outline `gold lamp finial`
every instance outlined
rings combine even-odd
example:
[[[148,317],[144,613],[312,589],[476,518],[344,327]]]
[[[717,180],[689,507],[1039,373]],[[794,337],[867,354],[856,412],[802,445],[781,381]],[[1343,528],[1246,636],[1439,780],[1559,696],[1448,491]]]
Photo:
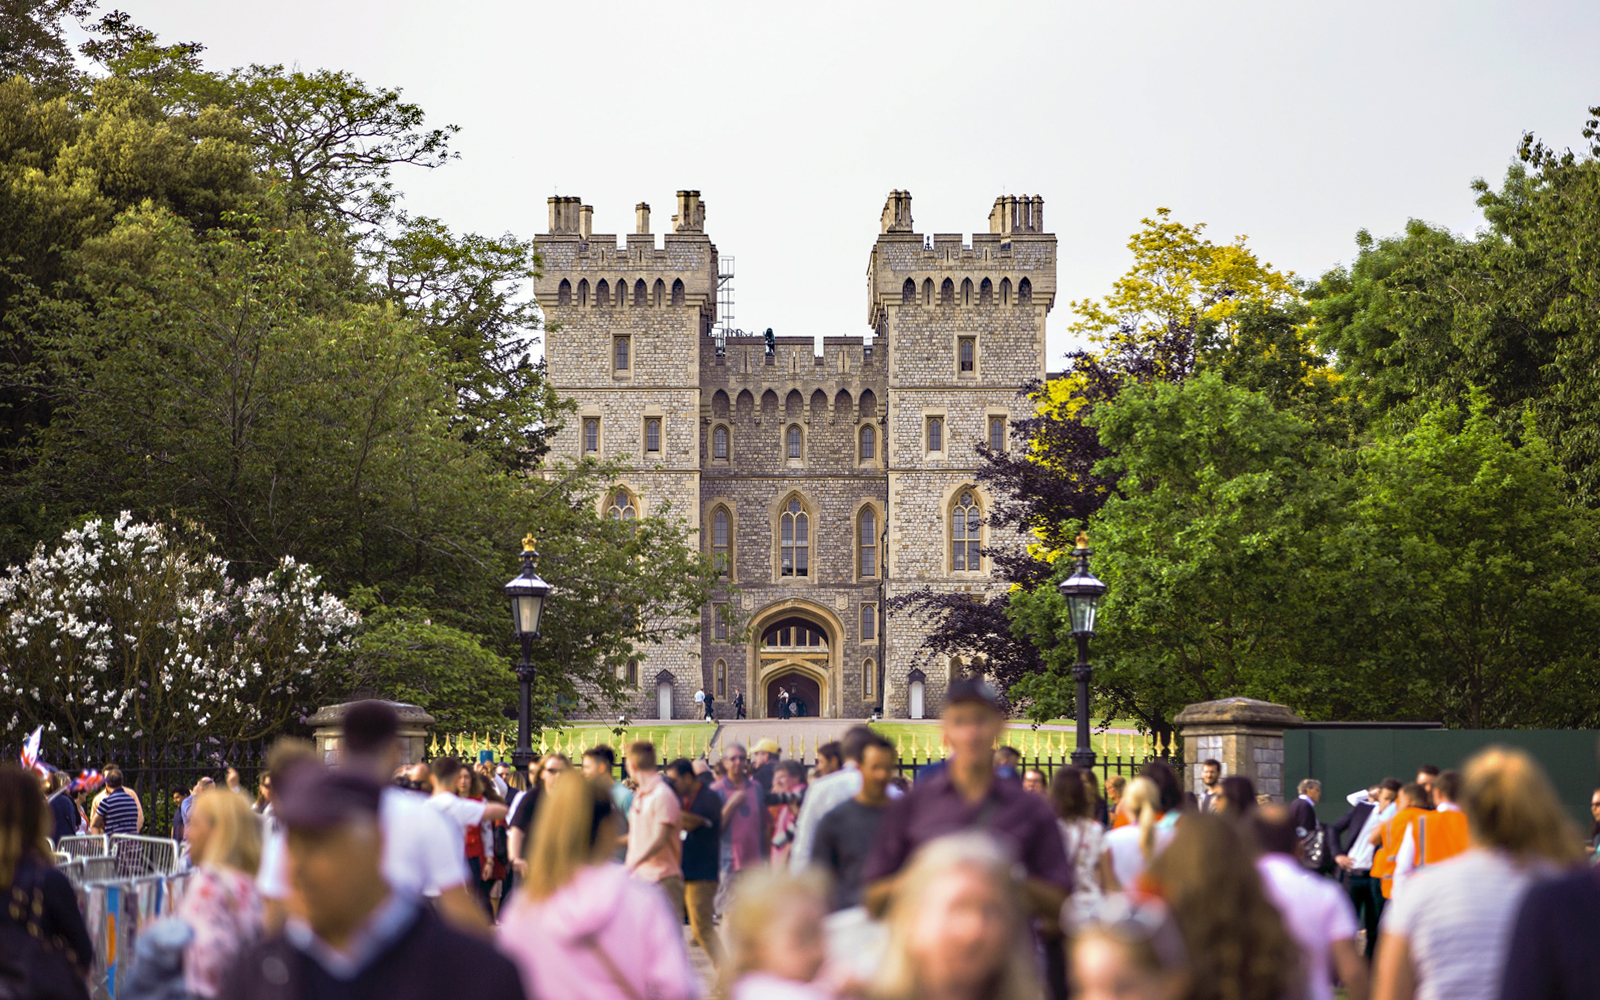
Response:
[[[531,533],[528,533],[522,541],[523,550],[525,553],[535,551],[536,547],[536,541]]]
[[[1081,531],[1077,536],[1075,543],[1078,549],[1084,549],[1088,548],[1089,541],[1086,531]]]

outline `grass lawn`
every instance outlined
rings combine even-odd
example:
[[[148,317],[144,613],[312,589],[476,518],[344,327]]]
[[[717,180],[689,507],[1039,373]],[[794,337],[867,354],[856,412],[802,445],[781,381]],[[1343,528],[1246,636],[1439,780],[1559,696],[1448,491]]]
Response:
[[[1075,732],[1056,730],[1036,730],[1028,723],[1011,723],[1001,741],[1018,749],[1026,760],[1041,758],[1067,758],[1076,744]],[[939,728],[934,725],[891,721],[872,724],[872,728],[896,744],[903,756],[913,756],[918,759],[941,757]],[[1091,745],[1099,755],[1108,756],[1143,754],[1148,741],[1144,735],[1092,732]],[[1116,719],[1111,728],[1133,728],[1131,724],[1124,726]]]
[[[663,758],[704,756],[715,727],[705,723],[690,722],[653,725],[643,721],[616,733],[610,725],[584,722],[567,728],[546,730],[536,736],[533,744],[540,754],[562,752],[574,760],[586,749],[603,742],[619,752],[635,739],[654,742]],[[1027,722],[1011,722],[1002,741],[1020,750],[1025,759],[1067,757],[1076,743],[1073,731],[1035,729]],[[939,727],[935,724],[887,721],[873,724],[873,728],[895,744],[904,756],[924,760],[941,756]],[[473,760],[481,749],[491,750],[496,760],[508,760],[515,743],[515,730],[492,734],[435,735],[430,755],[452,754]],[[1143,754],[1148,739],[1142,735],[1094,732],[1091,746],[1103,756]],[[814,759],[814,746],[792,748],[807,760]],[[1113,720],[1110,729],[1135,728],[1131,720]],[[781,723],[773,721],[774,737],[783,742]],[[1049,725],[1071,725],[1070,720],[1052,720]],[[790,751],[789,741],[783,749]]]

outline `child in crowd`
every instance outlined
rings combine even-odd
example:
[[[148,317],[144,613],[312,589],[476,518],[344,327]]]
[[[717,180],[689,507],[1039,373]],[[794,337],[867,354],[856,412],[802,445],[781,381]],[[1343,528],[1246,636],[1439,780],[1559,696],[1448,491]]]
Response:
[[[731,1000],[823,1000],[835,994],[817,981],[827,955],[823,919],[827,911],[827,880],[815,869],[799,876],[771,868],[748,873],[741,879],[723,926],[727,939],[727,960],[723,966],[724,994]]]

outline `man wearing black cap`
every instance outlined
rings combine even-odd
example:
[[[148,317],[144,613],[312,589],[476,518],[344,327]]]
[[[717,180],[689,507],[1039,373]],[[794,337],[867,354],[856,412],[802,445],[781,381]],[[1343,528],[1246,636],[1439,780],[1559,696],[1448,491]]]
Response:
[[[894,877],[920,846],[940,836],[964,830],[983,829],[1008,846],[1027,873],[1026,891],[1030,907],[1047,927],[1056,927],[1061,906],[1072,886],[1072,877],[1057,822],[1047,800],[1023,790],[1021,783],[996,777],[993,748],[1004,723],[995,690],[980,678],[958,678],[951,683],[942,715],[944,741],[951,752],[947,767],[931,775],[920,776],[910,794],[889,804],[879,827],[876,847],[863,872],[868,908],[881,913],[892,895]]]
[[[277,815],[287,832],[289,878],[305,913],[290,916],[281,933],[253,946],[235,966],[220,995],[241,1000],[418,1000],[466,995],[476,1000],[522,1000],[525,996],[515,967],[486,941],[453,929],[416,897],[392,890],[381,872],[383,834],[379,821],[381,785],[365,775],[304,763],[279,781]]]

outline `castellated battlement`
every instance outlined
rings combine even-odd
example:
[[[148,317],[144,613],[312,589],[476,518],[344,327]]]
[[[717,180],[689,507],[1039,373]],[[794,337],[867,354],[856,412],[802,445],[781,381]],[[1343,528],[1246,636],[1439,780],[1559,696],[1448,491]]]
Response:
[[[962,307],[1005,308],[1041,305],[1048,311],[1053,305],[1056,288],[1056,237],[1043,231],[1043,199],[1039,196],[1003,196],[996,199],[989,215],[990,232],[971,235],[939,233],[928,236],[913,231],[910,193],[905,190],[891,191],[882,214],[880,234],[869,259],[869,324],[881,331],[890,307]]]
[[[673,232],[663,234],[660,247],[650,230],[650,206],[642,202],[635,206],[636,232],[625,236],[592,232],[592,208],[576,197],[549,198],[549,231],[534,238],[542,263],[541,276],[535,281],[534,294],[541,307],[572,322],[576,317],[571,310],[628,309],[688,307],[701,311],[701,327],[708,330],[715,319],[718,266],[717,248],[704,233],[705,204],[697,191],[679,191]]]
[[[774,352],[768,355],[763,337],[740,337],[727,339],[721,354],[714,338],[702,338],[700,355],[702,381],[709,379],[719,384],[765,384],[797,379],[822,380],[833,378],[881,377],[881,363],[863,337],[843,336],[824,337],[822,353],[816,353],[814,338],[806,336],[774,337]]]

